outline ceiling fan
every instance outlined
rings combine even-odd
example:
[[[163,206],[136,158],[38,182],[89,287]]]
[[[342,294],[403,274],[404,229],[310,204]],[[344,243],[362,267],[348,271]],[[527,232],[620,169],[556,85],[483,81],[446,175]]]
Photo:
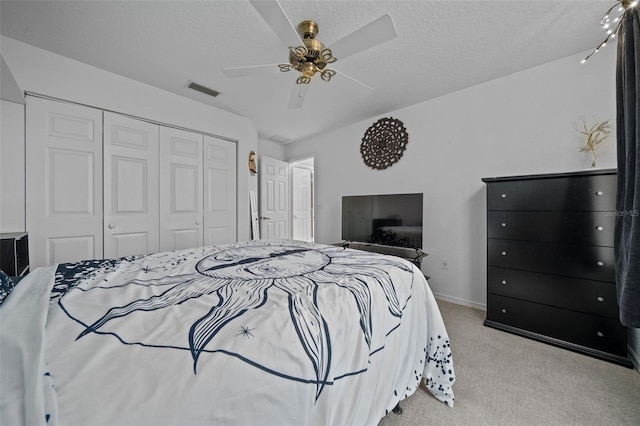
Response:
[[[318,27],[317,23],[311,20],[302,21],[298,26],[298,31],[293,25],[277,0],[249,0],[252,5],[271,28],[289,49],[289,63],[261,65],[222,69],[223,73],[231,78],[249,76],[271,71],[278,69],[283,72],[294,71],[300,73],[294,84],[288,107],[293,108],[300,108],[304,101],[309,84],[317,73],[323,81],[328,82],[338,73],[350,81],[359,85],[369,92],[374,89],[347,75],[332,68],[331,64],[397,37],[395,25],[390,15],[386,14],[355,31],[332,44],[329,48],[317,39]]]

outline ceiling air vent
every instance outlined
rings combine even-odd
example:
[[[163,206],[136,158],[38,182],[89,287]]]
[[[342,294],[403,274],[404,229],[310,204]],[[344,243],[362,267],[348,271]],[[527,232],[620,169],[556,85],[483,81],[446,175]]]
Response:
[[[285,143],[291,140],[288,138],[287,137],[275,134],[267,139],[274,142],[282,143]]]
[[[216,97],[221,93],[217,91],[199,84],[194,82],[190,82],[188,86],[190,88],[213,97]]]

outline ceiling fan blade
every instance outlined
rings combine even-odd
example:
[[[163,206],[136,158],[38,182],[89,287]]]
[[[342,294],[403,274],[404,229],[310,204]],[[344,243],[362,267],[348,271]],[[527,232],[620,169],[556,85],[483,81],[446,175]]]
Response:
[[[329,46],[334,56],[340,60],[397,37],[397,31],[392,18],[388,13],[373,21],[339,40]]]
[[[290,96],[288,107],[288,109],[296,109],[301,108],[304,102],[308,88],[309,88],[309,84],[299,84],[295,83]]]
[[[252,5],[276,34],[283,42],[287,47],[303,45],[303,43],[297,31],[285,13],[278,1],[272,0],[268,1],[262,0],[249,0]]]
[[[365,96],[370,95],[374,90],[373,88],[354,78],[342,72],[336,70],[336,77],[340,78],[345,77],[347,82],[352,83],[356,83],[356,85],[351,85],[358,88],[359,93]]]
[[[262,65],[242,67],[230,68],[226,68],[221,70],[227,77],[232,78],[251,76],[255,75],[279,72],[279,68],[277,64],[268,64],[266,65]]]

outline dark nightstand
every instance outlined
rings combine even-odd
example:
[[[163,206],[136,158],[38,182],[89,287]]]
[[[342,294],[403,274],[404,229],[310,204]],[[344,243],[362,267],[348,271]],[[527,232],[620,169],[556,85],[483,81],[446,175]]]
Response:
[[[22,277],[29,272],[29,260],[28,233],[23,232],[17,233],[0,233],[0,269],[13,278],[18,277]]]

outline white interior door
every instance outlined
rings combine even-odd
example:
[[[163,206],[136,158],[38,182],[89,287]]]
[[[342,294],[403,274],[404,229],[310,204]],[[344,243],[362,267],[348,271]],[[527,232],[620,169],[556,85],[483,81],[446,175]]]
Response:
[[[260,181],[260,234],[262,239],[286,239],[290,238],[289,199],[289,163],[275,159],[262,155],[259,167],[260,171],[259,175]]]
[[[160,251],[166,251],[203,246],[203,157],[202,153],[203,141],[203,135],[197,133],[161,126],[160,131],[160,237]]]
[[[104,257],[115,258],[124,256],[154,253],[159,251],[159,173],[158,169],[159,159],[158,141],[159,137],[159,126],[154,124],[105,111],[104,117]]]
[[[103,257],[102,209],[102,111],[88,107],[29,96],[26,108],[26,225],[30,241],[30,264],[32,268],[64,262]]]
[[[293,239],[311,242],[313,241],[313,236],[312,231],[313,227],[312,220],[312,170],[293,165],[292,169],[293,179],[293,197],[292,201],[293,211]]]
[[[236,143],[204,135],[204,142],[204,244],[208,245],[229,243],[237,241],[237,212],[236,157]]]

